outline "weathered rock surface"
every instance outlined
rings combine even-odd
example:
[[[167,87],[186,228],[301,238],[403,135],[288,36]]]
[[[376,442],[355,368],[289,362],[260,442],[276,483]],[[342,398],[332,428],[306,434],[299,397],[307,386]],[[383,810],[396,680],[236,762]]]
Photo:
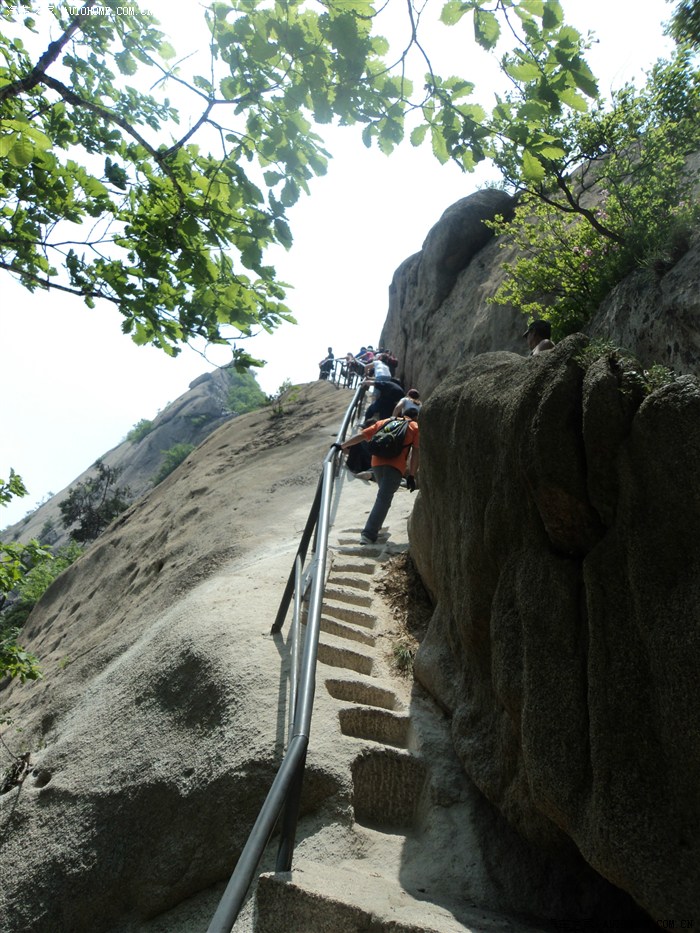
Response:
[[[504,275],[501,266],[510,254],[497,243],[484,223],[498,214],[510,215],[515,201],[507,193],[496,189],[484,189],[458,201],[447,210],[428,234],[420,252],[408,258],[395,272],[389,291],[389,307],[380,342],[393,350],[399,360],[398,376],[407,386],[416,386],[426,398],[437,384],[458,365],[476,354],[497,349],[522,350],[525,316],[515,309],[488,305],[486,299],[495,293]]]
[[[41,660],[45,679],[32,684],[15,683],[0,692],[5,750],[31,753],[31,772],[21,785],[0,796],[1,928],[8,933],[98,933],[131,916],[144,921],[228,875],[275,773],[285,732],[279,665],[289,648],[268,634],[313,497],[321,464],[348,402],[348,395],[326,384],[312,384],[295,405],[293,417],[272,418],[267,410],[231,419],[153,491],[129,509],[52,586],[26,623],[21,639]],[[332,762],[324,771],[311,767],[307,777],[308,806],[316,808],[338,788]]]
[[[508,353],[486,354],[454,371],[434,392],[422,412],[421,490],[410,525],[413,555],[437,605],[415,666],[419,680],[452,717],[453,743],[468,775],[522,835],[547,853],[568,852],[571,840],[589,864],[658,920],[696,917],[700,908],[700,697],[695,685],[700,658],[700,488],[696,480],[700,451],[700,389],[694,377],[683,377],[644,397],[620,370],[603,360],[586,369],[574,359],[587,339],[576,335],[541,357],[527,359]]]
[[[666,365],[678,372],[700,375],[700,272],[700,235],[696,235],[688,250],[675,265],[662,275],[649,271],[635,273],[614,289],[590,323],[587,331],[592,337],[610,340],[631,351],[647,367],[655,363]]]
[[[430,231],[420,252],[406,259],[394,274],[389,293],[389,305],[380,343],[391,348],[400,360],[398,375],[407,386],[416,386],[426,399],[443,378],[456,368],[480,353],[504,350],[524,354],[527,350],[522,336],[528,318],[515,307],[488,303],[504,279],[504,267],[516,260],[517,252],[505,237],[496,242],[482,221],[512,212],[514,201],[504,191],[487,188],[452,204]],[[700,236],[694,237],[686,254],[670,269],[657,273],[652,269],[633,274],[614,289],[585,329],[590,337],[614,343],[632,353],[646,367],[658,362],[679,372],[700,375],[700,295],[697,284],[700,273]],[[698,159],[690,164],[697,169]]]
[[[210,437],[161,485],[133,506],[54,584],[28,621],[22,639],[41,657],[45,680],[1,690],[4,750],[31,753],[30,770],[21,784],[0,795],[0,913],[3,933],[188,933],[206,929],[278,765],[288,728],[289,627],[273,639],[269,631],[315,491],[319,468],[351,395],[319,381],[307,387],[282,419],[261,411],[231,421]],[[373,488],[345,475],[333,511],[347,522],[340,527],[322,624],[322,647],[292,886],[280,875],[263,886],[256,918],[244,912],[235,930],[352,930],[397,928],[459,933],[543,933],[551,919],[629,916],[618,892],[582,865],[574,847],[553,859],[517,834],[468,779],[453,751],[449,722],[425,691],[387,676],[393,617],[371,598],[372,556],[352,546],[374,498]],[[389,537],[406,544],[405,522],[415,498],[403,489],[392,506]],[[274,865],[274,843],[263,864]]]
[[[700,905],[700,704],[694,682],[699,658],[700,498],[695,472],[700,452],[700,392],[693,378],[680,379],[647,397],[625,372],[604,358],[585,368],[573,359],[587,338],[573,337],[539,359],[522,355],[525,317],[517,310],[488,304],[513,253],[492,240],[483,220],[513,208],[503,191],[483,191],[452,206],[394,277],[382,341],[400,357],[400,377],[430,398],[422,413],[421,487],[412,524],[412,551],[437,606],[416,664],[422,686],[442,706],[462,768],[491,805],[461,775],[442,732],[436,746],[422,740],[444,772],[422,817],[432,849],[416,834],[393,846],[402,885],[419,892],[425,870],[447,890],[463,871],[462,898],[492,909],[558,919],[604,918],[607,929],[640,931],[611,919],[626,905],[604,878],[661,922],[694,918]],[[1,796],[0,917],[10,933],[191,933],[211,911],[195,909],[182,926],[159,915],[227,875],[271,779],[284,733],[278,662],[269,666],[268,653],[287,649],[268,640],[270,592],[280,591],[315,488],[319,464],[348,400],[325,382],[304,389],[296,418],[273,421],[265,411],[231,421],[215,374],[191,384],[192,406],[180,399],[162,413],[140,444],[122,443],[103,458],[136,493],[147,490],[164,450],[176,443],[196,443],[228,419],[173,475],[133,507],[55,584],[31,617],[21,639],[43,659],[45,681],[3,691],[0,699],[16,723],[3,736],[32,751],[32,773],[11,794]],[[699,241],[663,276],[639,273],[617,287],[590,326],[590,332],[631,350],[645,366],[658,362],[700,375],[697,279],[700,245]],[[347,822],[353,792],[345,769],[337,763],[337,722],[319,729],[322,752],[311,751],[305,800],[317,824]],[[329,863],[352,857],[368,842],[330,832],[321,847]],[[62,491],[16,531],[25,540],[55,518]],[[460,839],[460,864],[444,855],[451,831]],[[385,840],[372,839],[373,865],[386,863]],[[300,842],[304,858],[319,856],[310,836]]]

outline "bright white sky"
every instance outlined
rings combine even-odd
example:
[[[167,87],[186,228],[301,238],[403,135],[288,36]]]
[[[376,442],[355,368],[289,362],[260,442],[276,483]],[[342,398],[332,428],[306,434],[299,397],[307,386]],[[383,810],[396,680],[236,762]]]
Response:
[[[299,322],[245,342],[252,354],[269,361],[257,378],[264,391],[272,394],[286,378],[303,383],[317,378],[317,365],[330,345],[338,355],[378,341],[388,306],[388,289],[394,271],[403,260],[419,250],[427,233],[448,206],[490,180],[488,174],[462,175],[454,165],[440,166],[426,146],[416,151],[408,142],[389,158],[362,146],[359,129],[321,129],[334,156],[328,175],[312,182],[312,195],[294,206],[289,216],[295,243],[289,254],[280,249],[270,256],[281,279],[293,284],[287,300]],[[79,299],[55,293],[28,293],[5,273],[0,273],[0,389],[3,400],[2,432],[0,436],[0,477],[7,478],[11,466],[23,477],[30,494],[13,502],[0,514],[0,528],[15,522],[49,494],[59,492],[98,458],[121,441],[136,422],[155,415],[185,391],[193,378],[229,360],[224,348],[211,349],[206,360],[188,348],[174,361],[153,348],[138,348],[120,332],[120,314],[105,302],[89,311]],[[563,0],[567,21],[584,33],[592,30],[599,41],[587,57],[603,93],[639,76],[660,56],[669,54],[672,45],[661,32],[673,8],[664,0]],[[492,65],[470,42],[471,28],[465,17],[462,31],[436,23],[423,33],[438,73],[457,73],[475,82],[487,106],[491,102],[494,84]],[[203,17],[199,0],[141,0],[157,16],[180,56],[197,48]],[[437,19],[444,0],[427,0],[426,7]],[[389,0],[389,17],[402,11],[404,0]],[[382,31],[392,40],[391,22]],[[441,66],[446,55],[451,66]]]

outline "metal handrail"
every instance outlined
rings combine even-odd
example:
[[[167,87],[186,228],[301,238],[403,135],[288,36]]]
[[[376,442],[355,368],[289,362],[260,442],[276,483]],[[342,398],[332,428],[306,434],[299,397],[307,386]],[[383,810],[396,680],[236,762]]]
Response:
[[[325,456],[314,500],[271,633],[280,632],[294,592],[301,586],[301,571],[312,534],[315,530],[315,564],[311,573],[311,588],[298,687],[291,700],[294,707],[293,725],[286,753],[206,933],[230,933],[254,879],[262,856],[281,813],[284,809],[276,867],[276,871],[288,871],[291,866],[315,692],[315,680],[321,612],[324,593],[332,495],[340,460],[339,450],[333,446]],[[348,428],[360,413],[365,387],[359,385],[347,410],[336,438],[336,444],[344,441]]]

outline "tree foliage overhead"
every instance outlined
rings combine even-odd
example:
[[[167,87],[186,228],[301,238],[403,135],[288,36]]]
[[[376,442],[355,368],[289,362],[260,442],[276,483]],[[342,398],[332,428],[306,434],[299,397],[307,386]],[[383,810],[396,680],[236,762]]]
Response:
[[[685,43],[696,48],[700,45],[700,0],[680,0],[674,10],[668,29],[669,34],[679,43]]]
[[[329,123],[362,124],[365,143],[389,152],[403,139],[405,115],[412,111],[423,115],[411,138],[415,145],[428,138],[438,159],[454,158],[467,170],[486,158],[495,158],[512,182],[540,177],[544,161],[561,156],[561,139],[548,124],[564,108],[583,107],[585,95],[595,94],[595,82],[583,59],[584,39],[564,23],[559,0],[448,0],[442,19],[468,31],[465,14],[470,13],[478,42],[494,50],[503,26],[518,39],[502,65],[519,92],[501,99],[490,116],[468,100],[475,86],[463,76],[441,78],[420,41],[420,6],[406,0],[406,42],[395,63],[387,63],[388,43],[375,33],[376,6],[366,0],[295,0],[214,2],[206,14],[211,37],[207,74],[188,74],[150,14],[106,0],[88,0],[80,10],[60,3],[51,7],[52,41],[38,32],[36,0],[19,0],[0,12],[6,26],[0,38],[0,265],[30,289],[53,286],[82,296],[90,306],[99,298],[113,302],[124,316],[123,329],[139,343],[153,343],[174,354],[179,344],[198,335],[214,341],[246,335],[261,326],[270,330],[290,315],[281,285],[264,257],[267,246],[292,243],[286,214],[314,175],[325,173],[329,155],[314,127]],[[414,94],[404,66],[410,48],[421,52],[427,72],[424,86]],[[172,104],[189,96],[188,114]]]
[[[364,2],[327,3],[314,10],[299,0],[262,4],[254,0],[214,4],[206,14],[211,34],[209,75],[187,75],[150,14],[106,0],[89,0],[74,17],[75,6],[52,5],[54,41],[48,43],[37,34],[37,2],[20,0],[0,12],[7,26],[0,38],[0,195],[0,267],[12,273],[29,289],[52,286],[83,296],[90,306],[99,298],[113,302],[124,316],[123,329],[139,343],[151,342],[174,354],[178,344],[198,335],[217,342],[232,331],[241,336],[260,326],[270,330],[291,314],[283,302],[284,291],[264,259],[264,249],[274,243],[290,246],[291,236],[285,214],[313,175],[325,173],[328,156],[310,121],[370,122],[381,139],[398,136],[400,85],[383,72],[384,40],[371,36],[372,19]],[[167,93],[182,96],[189,92],[198,108],[185,129]],[[148,81],[154,85],[148,94],[139,89]],[[29,52],[36,45],[46,48],[41,55]]]

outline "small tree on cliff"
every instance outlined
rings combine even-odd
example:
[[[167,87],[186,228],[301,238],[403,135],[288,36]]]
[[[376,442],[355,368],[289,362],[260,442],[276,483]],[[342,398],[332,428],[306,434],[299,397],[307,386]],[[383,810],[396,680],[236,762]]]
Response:
[[[3,608],[9,595],[18,587],[29,572],[43,563],[52,560],[51,552],[33,539],[29,544],[0,543],[0,612]],[[5,620],[0,613],[0,679],[7,677],[18,677],[23,682],[28,679],[36,679],[41,676],[36,658],[24,649],[18,642],[19,627]],[[0,479],[0,506],[4,506],[14,497],[22,497],[27,494],[27,490],[20,476],[10,469],[9,480]]]
[[[507,278],[496,293],[495,301],[513,304],[534,317],[549,318],[558,337],[583,327],[613,286],[635,269],[645,268],[661,276],[686,252],[700,216],[694,178],[686,166],[686,157],[700,146],[700,76],[688,51],[681,50],[670,62],[657,62],[641,91],[629,84],[614,95],[610,106],[601,106],[568,120],[569,173],[556,175],[556,184],[525,193],[520,200],[514,219],[501,219],[490,226],[519,247],[519,258],[507,269]]]
[[[62,522],[65,528],[71,528],[70,535],[74,541],[85,543],[95,540],[113,519],[127,508],[129,504],[130,491],[128,487],[120,487],[116,486],[121,470],[104,464],[101,459],[95,462],[96,474],[71,488],[67,497],[59,506],[62,516]]]

